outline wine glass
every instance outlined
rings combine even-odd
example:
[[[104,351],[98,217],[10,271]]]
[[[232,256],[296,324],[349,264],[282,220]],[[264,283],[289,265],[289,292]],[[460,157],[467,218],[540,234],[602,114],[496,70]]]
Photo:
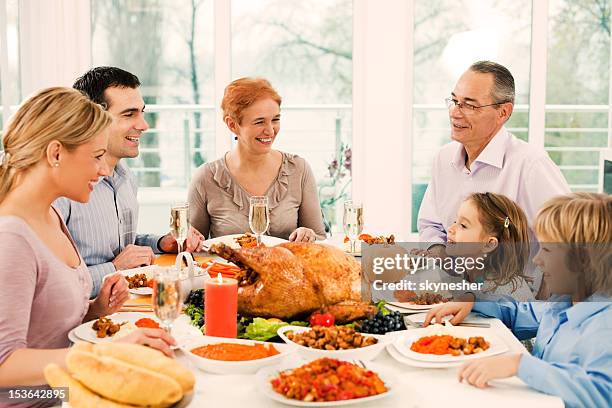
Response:
[[[256,234],[257,246],[261,246],[261,235],[267,231],[270,222],[268,198],[267,196],[250,196],[249,224],[252,232]]]
[[[176,202],[171,207],[170,230],[171,234],[176,241],[178,246],[178,253],[182,253],[184,243],[188,236],[190,227],[189,220],[189,204],[186,202]]]
[[[357,239],[363,230],[363,209],[362,204],[351,201],[346,201],[344,204],[343,223],[344,231],[350,241],[350,253],[356,253],[355,244]]]
[[[157,267],[154,273],[154,280],[152,300],[154,312],[161,322],[165,330],[170,334],[174,320],[180,315],[182,307],[182,297],[180,291],[180,284],[179,269],[174,266],[170,267]]]

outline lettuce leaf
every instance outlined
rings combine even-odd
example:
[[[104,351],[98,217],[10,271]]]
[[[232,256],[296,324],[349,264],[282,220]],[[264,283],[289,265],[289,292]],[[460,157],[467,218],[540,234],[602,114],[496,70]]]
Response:
[[[247,326],[244,333],[238,337],[242,338],[260,341],[266,341],[276,336],[279,328],[289,325],[308,326],[307,322],[299,321],[293,321],[290,323],[285,322],[278,319],[274,319],[254,318],[252,323]]]

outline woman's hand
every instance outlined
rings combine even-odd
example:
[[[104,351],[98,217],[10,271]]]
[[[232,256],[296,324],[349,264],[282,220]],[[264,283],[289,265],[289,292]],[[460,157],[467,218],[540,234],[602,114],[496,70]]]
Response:
[[[128,335],[113,340],[118,342],[138,344],[148,346],[163,352],[166,356],[173,357],[173,352],[170,347],[177,344],[176,343],[175,339],[163,329],[144,328],[139,328]]]
[[[90,309],[88,313],[89,317],[95,318],[111,314],[119,310],[125,301],[129,298],[128,285],[127,281],[121,273],[122,272],[118,272],[106,276],[103,281],[102,286],[98,295],[90,304]]]
[[[451,324],[456,325],[460,323],[470,312],[472,309],[474,304],[474,300],[469,301],[451,302],[445,304],[431,309],[427,314],[422,327],[427,327],[434,319],[438,323],[442,324],[444,316],[455,315],[450,321]],[[473,299],[473,295],[469,296]]]
[[[302,242],[314,242],[316,239],[316,234],[312,229],[304,227],[300,227],[293,231],[289,237],[289,241]]]
[[[511,377],[517,375],[521,357],[520,353],[511,354],[480,359],[468,362],[461,366],[458,372],[458,378],[459,382],[465,380],[472,385],[481,388],[485,388],[491,380]]]

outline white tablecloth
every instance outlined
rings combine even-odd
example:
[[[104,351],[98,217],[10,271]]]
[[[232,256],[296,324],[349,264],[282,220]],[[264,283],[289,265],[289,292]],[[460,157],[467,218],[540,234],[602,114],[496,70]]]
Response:
[[[404,408],[419,407],[450,407],[454,408],[465,407],[491,407],[500,408],[504,407],[521,408],[536,407],[540,408],[553,407],[557,408],[565,406],[560,398],[545,395],[530,389],[520,380],[516,378],[494,381],[488,389],[479,389],[457,381],[457,368],[439,369],[427,369],[410,367],[395,361],[385,350],[374,362],[385,365],[395,372],[397,379],[397,392],[388,398],[352,406],[377,408],[398,407]],[[196,374],[196,383],[195,394],[190,406],[195,407],[249,408],[264,407],[280,407],[287,406],[271,400],[258,391],[252,375],[219,375],[207,373],[194,368],[189,360],[180,353],[177,357],[184,365],[193,369]],[[505,341],[511,352],[526,352],[523,346],[498,319],[488,319],[494,332]],[[178,320],[177,329],[186,322]],[[290,358],[299,358],[295,353]]]

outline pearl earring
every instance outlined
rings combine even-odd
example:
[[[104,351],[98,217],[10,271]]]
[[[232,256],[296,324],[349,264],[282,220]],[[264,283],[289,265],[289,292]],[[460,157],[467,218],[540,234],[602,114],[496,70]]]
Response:
[[[57,163],[54,163],[54,167],[59,167],[59,162],[55,162]]]

